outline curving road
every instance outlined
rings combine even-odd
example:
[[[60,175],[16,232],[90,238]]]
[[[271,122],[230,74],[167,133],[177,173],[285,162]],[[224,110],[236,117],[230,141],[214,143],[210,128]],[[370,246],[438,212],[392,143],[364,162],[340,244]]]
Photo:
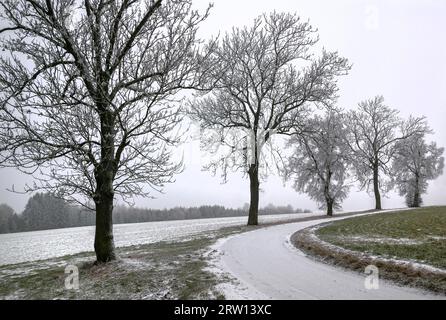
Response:
[[[322,222],[318,220],[286,224],[259,229],[228,238],[214,246],[219,255],[217,265],[219,269],[230,273],[241,283],[236,286],[222,286],[223,290],[228,299],[445,299],[445,297],[428,294],[420,290],[397,286],[383,280],[379,281],[379,289],[367,290],[364,285],[365,275],[336,268],[329,265],[317,262],[307,257],[300,251],[290,244],[289,238],[294,232]]]

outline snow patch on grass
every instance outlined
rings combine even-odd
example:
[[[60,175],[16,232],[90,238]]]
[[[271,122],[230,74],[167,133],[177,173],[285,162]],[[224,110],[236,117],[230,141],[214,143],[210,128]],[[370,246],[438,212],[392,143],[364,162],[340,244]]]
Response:
[[[337,236],[333,238],[336,238],[337,240],[353,242],[368,243],[383,243],[399,245],[417,245],[425,243],[426,241],[418,239],[404,238],[379,237],[354,236]]]
[[[360,252],[343,248],[322,240],[316,235],[317,230],[326,226],[328,224],[321,224],[313,227],[308,228],[308,235],[311,240],[320,245],[329,248],[331,251],[341,253],[348,254],[353,256],[372,259],[374,263],[381,262],[388,263],[392,263],[398,265],[402,265],[410,267],[416,270],[424,270],[440,274],[444,274],[446,277],[446,270],[441,268],[435,267],[431,265],[425,264],[418,261],[407,259],[398,259],[395,257],[387,257],[375,255],[371,254],[367,252]],[[406,243],[391,243],[394,244],[408,244]],[[366,239],[368,238],[358,237],[357,238]],[[410,241],[415,240],[413,239],[409,239]],[[393,239],[392,237],[387,239]],[[401,240],[405,240],[404,238]]]

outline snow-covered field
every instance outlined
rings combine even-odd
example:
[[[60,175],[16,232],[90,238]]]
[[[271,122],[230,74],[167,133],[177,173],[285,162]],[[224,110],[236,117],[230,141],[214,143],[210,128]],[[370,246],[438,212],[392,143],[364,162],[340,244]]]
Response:
[[[45,259],[94,250],[94,226],[69,228],[7,234],[0,234],[0,265],[10,264]],[[247,223],[247,217],[231,217],[223,218],[167,221],[129,224],[119,224],[114,226],[115,246],[120,247],[164,241],[180,240],[206,231],[210,231],[225,227],[243,225]],[[283,215],[271,215],[259,216],[260,223],[265,222],[285,221],[297,218],[312,216],[317,214],[285,214]]]

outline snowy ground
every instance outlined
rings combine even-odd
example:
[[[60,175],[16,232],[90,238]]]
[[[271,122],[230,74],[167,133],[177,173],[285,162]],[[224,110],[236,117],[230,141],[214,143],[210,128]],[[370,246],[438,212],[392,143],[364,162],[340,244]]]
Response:
[[[220,240],[212,249],[214,260],[213,271],[218,274],[230,273],[236,279],[235,283],[226,283],[220,286],[227,299],[445,299],[446,297],[433,295],[416,289],[397,286],[381,279],[379,283],[379,289],[365,289],[365,282],[366,274],[362,275],[340,269],[312,260],[291,245],[289,239],[294,232],[321,223],[321,221],[307,221],[269,227],[241,234],[225,239]]]
[[[53,258],[84,252],[94,251],[93,245],[94,241],[94,226],[58,229],[5,234],[0,234],[0,265],[4,265]],[[228,217],[222,218],[166,221],[114,225],[114,235],[116,247],[123,247],[154,243],[162,241],[183,241],[207,231],[217,230],[226,227],[246,225],[247,217]],[[259,222],[264,223],[270,223],[315,216],[321,213],[301,213],[297,214],[265,215],[259,216]]]

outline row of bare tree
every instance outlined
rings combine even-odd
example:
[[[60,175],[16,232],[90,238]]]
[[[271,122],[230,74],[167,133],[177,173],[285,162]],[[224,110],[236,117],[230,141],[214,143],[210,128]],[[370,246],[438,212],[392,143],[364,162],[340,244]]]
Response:
[[[193,90],[195,97],[189,100],[187,110],[193,119],[200,121],[203,146],[213,154],[219,154],[224,147],[226,155],[210,162],[208,169],[223,168],[224,179],[229,168],[244,170],[249,177],[251,194],[248,224],[257,224],[261,167],[271,168],[281,161],[267,162],[262,160],[276,135],[291,135],[308,150],[312,149],[308,126],[315,113],[324,108],[332,108],[337,99],[337,78],[348,73],[351,64],[335,52],[317,51],[318,37],[314,28],[294,14],[276,12],[259,16],[251,27],[235,28],[223,37],[206,41],[200,40],[197,35],[198,28],[209,15],[209,8],[203,14],[193,10],[191,0],[5,0],[0,3],[0,33],[2,54],[0,62],[0,162],[2,167],[15,167],[35,177],[35,183],[26,187],[25,191],[46,190],[59,197],[82,203],[96,211],[95,249],[98,263],[115,259],[112,219],[113,205],[117,196],[128,202],[136,195],[149,196],[151,189],[159,190],[182,169],[182,163],[174,160],[171,147],[181,142],[182,99],[185,91]],[[422,126],[423,119],[412,119],[401,127],[402,136],[387,136],[390,127],[366,126],[367,116],[360,112],[350,114],[356,126],[352,147],[360,164],[354,168],[363,172],[373,167],[374,184],[378,190],[380,170],[387,170],[388,149],[402,139],[416,136]],[[376,131],[377,140],[368,141],[369,128]],[[363,149],[367,143],[373,144],[374,155]],[[390,126],[393,118],[379,111],[375,116],[389,118]],[[270,153],[273,160],[280,160],[281,152]],[[364,113],[369,105],[381,105],[378,101],[363,104]],[[369,176],[364,174],[362,184],[368,184]]]
[[[443,148],[438,148],[434,142],[427,144],[425,140],[426,135],[432,132],[423,117],[404,120],[398,115],[398,111],[385,105],[382,96],[361,102],[356,109],[346,112],[330,107],[321,115],[317,115],[307,121],[307,129],[289,139],[288,146],[292,147],[292,153],[285,160],[281,170],[285,178],[294,180],[294,187],[297,191],[306,193],[326,209],[328,215],[332,215],[334,209],[338,209],[348,193],[354,182],[360,182],[360,190],[373,191],[376,211],[382,209],[381,195],[397,187],[400,195],[405,197],[408,207],[420,207],[422,200],[420,195],[427,191],[428,181],[442,174],[444,165]]]

